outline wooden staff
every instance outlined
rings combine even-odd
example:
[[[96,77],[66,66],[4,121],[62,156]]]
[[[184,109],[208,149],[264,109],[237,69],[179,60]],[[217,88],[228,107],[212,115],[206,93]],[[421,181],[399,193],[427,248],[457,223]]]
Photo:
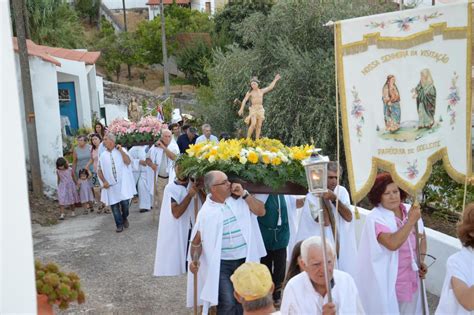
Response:
[[[417,262],[419,270],[421,270],[421,238],[420,236],[418,222],[415,225],[416,240],[417,248],[416,250],[417,254]],[[421,278],[419,278],[420,282],[420,296],[422,300],[422,311],[423,315],[428,315],[427,307],[425,297],[425,291],[424,280]],[[419,199],[420,193],[416,193],[414,199],[415,199],[414,204],[415,208],[420,206]]]
[[[193,299],[194,307],[194,315],[198,315],[198,292],[197,294],[198,288],[198,274],[197,272],[193,274],[194,282],[193,280],[194,292]],[[198,197],[199,199],[199,190],[194,198],[194,209],[195,223],[196,221],[199,208],[198,204],[199,202]],[[193,263],[197,263],[198,259],[197,257],[192,257]]]
[[[321,233],[322,243],[323,259],[323,263],[325,279],[326,287],[327,289],[328,303],[332,303],[332,297],[330,284],[328,267],[327,262],[327,261],[326,238],[324,224],[324,216],[323,211],[325,210],[319,210],[319,216],[318,214]]]

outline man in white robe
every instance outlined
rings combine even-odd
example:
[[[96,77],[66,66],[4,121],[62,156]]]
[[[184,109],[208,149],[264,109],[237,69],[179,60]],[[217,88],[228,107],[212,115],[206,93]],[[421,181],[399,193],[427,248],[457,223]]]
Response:
[[[193,307],[193,274],[197,273],[198,292],[197,290],[198,305],[203,305],[203,314],[207,314],[210,306],[217,305],[217,313],[222,314],[242,314],[242,308],[233,295],[233,288],[230,277],[237,268],[242,264],[249,261],[258,262],[266,253],[257,220],[257,216],[263,216],[265,212],[264,204],[252,196],[237,183],[231,184],[225,174],[219,171],[211,171],[205,175],[204,182],[206,190],[210,193],[198,214],[197,220],[192,232],[190,250],[188,257],[189,264],[187,300],[187,307]]]
[[[291,279],[285,287],[280,311],[282,315],[295,314],[363,314],[364,312],[354,280],[348,273],[334,269],[335,259],[335,251],[331,243],[326,240],[327,256],[328,276],[330,280],[331,293],[333,301],[329,304],[328,299],[324,268],[322,241],[319,236],[313,236],[303,242],[301,246],[301,253],[304,266],[304,271]]]
[[[198,198],[199,188],[196,183],[192,183],[186,178],[181,178],[178,167],[176,167],[176,179],[165,187],[164,196],[160,213],[154,271],[154,276],[176,276],[186,273],[186,255],[188,244],[189,231],[192,225],[194,225],[196,212],[195,205],[195,198]],[[201,205],[200,199],[198,205],[198,210]]]
[[[153,197],[153,219],[155,219],[157,213],[161,206],[164,189],[170,180],[174,181],[174,163],[179,153],[179,148],[175,142],[171,141],[172,137],[171,131],[167,129],[162,129],[161,137],[148,152],[146,162],[148,166],[148,170],[147,177],[150,193]]]
[[[337,249],[332,226],[334,224],[337,237],[338,251],[337,269],[347,272],[353,276],[355,275],[356,266],[353,259],[357,256],[357,247],[355,233],[355,228],[349,194],[346,188],[337,184],[337,174],[338,162],[330,162],[328,165],[328,192],[319,198],[310,193],[307,196],[301,215],[295,242],[307,239],[312,236],[316,236],[320,235],[320,226],[316,216],[321,208],[325,208],[325,222],[328,222],[325,227],[327,237]],[[338,199],[338,211],[336,211],[336,199]],[[331,209],[331,214],[326,210]],[[342,174],[342,168],[339,173]],[[335,221],[330,223],[331,220]]]
[[[101,196],[101,201],[106,205],[111,207],[117,228],[115,232],[122,232],[124,228],[128,228],[129,224],[128,220],[130,200],[136,193],[131,165],[131,160],[126,150],[119,145],[115,146],[115,135],[108,133],[104,138],[104,145],[106,149],[99,157],[98,174],[102,187]]]
[[[132,165],[135,182],[138,193],[139,205],[140,213],[148,212],[151,208],[151,197],[147,181],[147,170],[146,157],[148,146],[134,146],[129,150],[129,154],[132,160]]]

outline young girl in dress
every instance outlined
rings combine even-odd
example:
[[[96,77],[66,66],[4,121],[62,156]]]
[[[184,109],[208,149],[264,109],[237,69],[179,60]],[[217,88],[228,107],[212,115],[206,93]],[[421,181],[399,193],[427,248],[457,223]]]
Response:
[[[65,158],[59,157],[56,162],[57,171],[58,187],[58,199],[60,207],[60,220],[64,220],[65,216],[65,207],[70,207],[71,211],[71,216],[75,217],[74,207],[75,203],[79,202],[79,197],[77,193],[76,186],[76,180],[73,169],[69,167],[68,163]]]
[[[81,169],[79,172],[79,179],[77,184],[80,198],[80,200],[85,210],[84,214],[88,214],[94,211],[93,204],[94,198],[91,181],[91,176],[90,172],[86,169]]]

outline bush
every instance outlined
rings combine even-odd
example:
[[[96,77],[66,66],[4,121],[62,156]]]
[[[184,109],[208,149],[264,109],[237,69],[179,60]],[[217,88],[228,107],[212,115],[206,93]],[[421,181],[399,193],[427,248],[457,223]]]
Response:
[[[459,184],[449,177],[443,166],[442,161],[438,161],[433,167],[431,176],[423,191],[424,198],[423,205],[425,207],[435,208],[435,215],[444,217],[447,212],[462,212],[463,208],[464,184]],[[466,204],[474,201],[474,185],[470,184],[467,188],[467,193]]]

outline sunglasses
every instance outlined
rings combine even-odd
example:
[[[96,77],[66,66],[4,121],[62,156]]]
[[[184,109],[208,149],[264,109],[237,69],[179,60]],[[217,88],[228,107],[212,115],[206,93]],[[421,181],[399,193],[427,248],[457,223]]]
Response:
[[[219,186],[224,185],[229,183],[231,182],[227,179],[221,183],[215,184],[211,186]]]

